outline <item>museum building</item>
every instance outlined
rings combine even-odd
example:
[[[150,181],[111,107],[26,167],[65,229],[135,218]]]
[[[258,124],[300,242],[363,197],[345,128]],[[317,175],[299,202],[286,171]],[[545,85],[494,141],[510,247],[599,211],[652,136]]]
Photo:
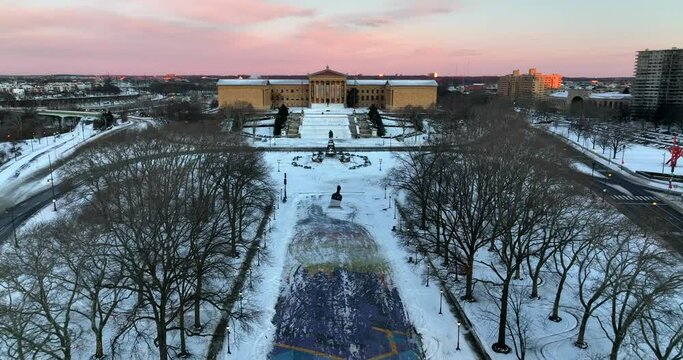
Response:
[[[353,107],[367,107],[374,105],[382,109],[393,110],[402,108],[406,106],[419,106],[427,108],[436,104],[438,82],[432,79],[420,80],[351,79],[345,74],[327,68],[321,71],[308,75],[307,79],[222,79],[217,82],[219,106],[227,106],[240,102],[250,103],[256,109],[265,110],[278,107],[283,104],[289,107],[336,106],[345,106],[351,103]],[[356,102],[347,102],[349,96],[355,96]]]

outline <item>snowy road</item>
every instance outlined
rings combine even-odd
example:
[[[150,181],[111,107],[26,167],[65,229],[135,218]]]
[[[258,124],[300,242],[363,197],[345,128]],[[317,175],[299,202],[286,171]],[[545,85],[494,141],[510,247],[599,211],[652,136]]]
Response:
[[[275,359],[418,359],[419,347],[414,329],[408,320],[397,290],[392,281],[388,264],[379,253],[377,244],[365,228],[351,221],[356,214],[320,207],[326,199],[314,195],[310,202],[302,202],[295,236],[289,247],[283,282],[284,286],[279,297],[273,322],[277,327],[274,347],[270,357]],[[327,212],[335,212],[336,218],[328,216]]]

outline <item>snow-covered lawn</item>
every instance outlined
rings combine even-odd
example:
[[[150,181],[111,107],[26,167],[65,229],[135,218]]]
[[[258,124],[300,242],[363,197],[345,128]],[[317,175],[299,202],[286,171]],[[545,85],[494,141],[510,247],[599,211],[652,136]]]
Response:
[[[576,134],[563,125],[557,126],[550,125],[548,129],[553,132],[590,151],[605,158],[608,162],[617,166],[622,165],[623,158],[623,166],[633,171],[643,171],[661,173],[664,164],[664,174],[671,174],[671,167],[666,163],[670,158],[670,153],[666,150],[661,149],[653,146],[648,146],[637,144],[628,144],[624,151],[617,151],[616,158],[609,148],[604,150],[598,145],[593,146],[592,138],[583,136],[577,141]],[[683,169],[680,165],[675,168],[674,174],[683,175]]]

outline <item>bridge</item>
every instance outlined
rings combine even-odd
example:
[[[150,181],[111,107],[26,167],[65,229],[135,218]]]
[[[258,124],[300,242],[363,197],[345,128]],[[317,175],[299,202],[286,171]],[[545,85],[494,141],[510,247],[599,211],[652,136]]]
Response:
[[[9,107],[56,107],[73,105],[77,104],[107,101],[136,100],[142,95],[138,94],[125,94],[123,95],[111,95],[89,96],[57,98],[35,99],[30,99],[12,100],[0,101],[0,106]]]

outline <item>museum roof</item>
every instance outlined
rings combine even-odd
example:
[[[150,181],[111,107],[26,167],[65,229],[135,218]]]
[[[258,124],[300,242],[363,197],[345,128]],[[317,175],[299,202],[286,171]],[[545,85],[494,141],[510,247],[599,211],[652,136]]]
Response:
[[[386,85],[387,81],[388,80],[368,79],[361,79],[359,80],[347,80],[347,85],[358,85],[362,86],[364,85],[368,86],[369,85],[382,86]]]
[[[310,82],[309,81],[308,79],[269,79],[268,82],[272,85],[306,85]]]
[[[434,80],[388,80],[388,85],[391,86],[424,86],[437,87],[438,83]]]
[[[268,84],[268,79],[221,79],[217,81],[217,85],[231,85],[236,86],[234,85],[245,86],[264,86]]]

